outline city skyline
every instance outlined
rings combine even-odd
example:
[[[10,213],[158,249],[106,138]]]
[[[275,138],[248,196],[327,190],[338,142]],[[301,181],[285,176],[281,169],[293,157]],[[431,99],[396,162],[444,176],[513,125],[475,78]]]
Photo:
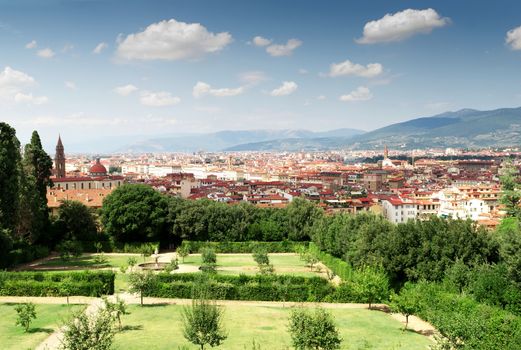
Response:
[[[0,60],[0,104],[4,120],[16,127],[21,140],[27,140],[32,129],[38,129],[47,144],[54,144],[59,132],[71,141],[84,142],[99,137],[254,129],[307,129],[320,131],[341,128],[372,130],[396,122],[463,108],[489,109],[521,106],[521,91],[519,87],[521,54],[521,19],[516,14],[521,6],[512,1],[500,7],[481,1],[469,3],[403,2],[391,4],[382,1],[369,4],[335,1],[321,2],[305,1],[280,3],[273,1],[246,4],[236,1],[176,1],[172,2],[118,1],[19,1],[15,3],[0,1],[0,34],[3,50]]]

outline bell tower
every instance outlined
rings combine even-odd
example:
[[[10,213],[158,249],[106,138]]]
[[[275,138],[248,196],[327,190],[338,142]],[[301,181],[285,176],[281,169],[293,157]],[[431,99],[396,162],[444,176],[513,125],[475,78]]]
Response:
[[[56,178],[65,178],[65,160],[64,147],[61,140],[61,136],[59,136],[58,141],[56,147],[55,159],[54,160],[55,166],[55,170],[54,170]]]

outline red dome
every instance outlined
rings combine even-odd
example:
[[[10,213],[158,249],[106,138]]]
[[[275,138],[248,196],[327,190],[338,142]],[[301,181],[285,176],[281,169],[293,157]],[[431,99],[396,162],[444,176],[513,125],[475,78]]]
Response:
[[[100,163],[100,159],[99,158],[95,161],[97,162],[90,168],[89,173],[98,175],[101,174],[105,174],[107,173],[107,169]]]

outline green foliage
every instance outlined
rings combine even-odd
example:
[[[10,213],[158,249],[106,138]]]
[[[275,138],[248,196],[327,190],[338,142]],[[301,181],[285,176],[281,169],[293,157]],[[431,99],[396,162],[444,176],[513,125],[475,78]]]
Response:
[[[207,274],[206,279],[208,297],[214,299],[239,300],[248,300],[314,302],[323,301],[334,296],[335,288],[326,280],[319,277],[305,277],[286,275],[231,275]],[[193,288],[201,283],[201,274],[196,273],[174,274],[162,274],[157,275],[156,284],[145,292],[145,296],[168,298],[191,298]]]
[[[510,160],[506,160],[502,165],[500,180],[502,187],[502,192],[501,202],[505,207],[506,212],[508,217],[516,217],[521,219],[521,186],[518,179],[519,177],[519,173],[518,169],[514,166]]]
[[[154,240],[158,240],[167,234],[168,228],[166,217],[167,217],[167,198],[147,185],[132,185],[128,184],[119,187],[104,199],[101,211],[101,219],[106,233],[113,237],[117,242],[140,242]]]
[[[497,234],[499,238],[500,245],[499,249],[501,258],[506,265],[511,278],[521,286],[521,223],[519,218],[504,218],[497,229]]]
[[[193,299],[191,307],[184,308],[183,313],[183,335],[187,340],[203,349],[207,344],[213,347],[221,345],[223,341],[228,337],[224,329],[223,322],[224,309],[213,302],[208,300],[203,294],[199,298]]]
[[[75,295],[92,296],[109,295],[114,293],[114,285],[115,273],[106,271],[85,271],[81,272],[0,272],[0,295],[11,296],[64,296]]]
[[[103,300],[105,309],[114,319],[118,321],[118,325],[119,331],[122,331],[122,327],[121,316],[131,314],[128,310],[127,305],[124,300],[123,300],[118,297],[117,296],[115,300],[116,301],[112,302],[106,297],[104,297]]]
[[[107,310],[103,309],[88,315],[82,312],[78,313],[65,325],[60,348],[64,350],[111,350],[115,331],[114,328],[114,318]]]
[[[170,273],[175,270],[179,269],[179,265],[178,260],[177,258],[173,258],[165,267],[164,270],[166,273]]]
[[[82,248],[80,243],[75,241],[71,241],[69,240],[61,243],[56,247],[61,259],[65,261],[68,261],[74,258],[81,256],[82,252]]]
[[[140,303],[143,307],[143,298],[145,294],[150,295],[155,288],[156,290],[156,276],[150,271],[145,271],[141,272],[134,272],[130,274],[129,279],[129,291],[132,293],[139,293],[140,297]]]
[[[63,201],[58,210],[58,217],[55,223],[59,235],[59,239],[82,241],[95,240],[97,233],[97,228],[96,219],[92,210],[82,203],[78,201],[70,200]]]
[[[31,323],[33,319],[36,319],[36,314],[35,305],[32,303],[23,303],[25,304],[20,304],[15,307],[15,311],[17,312],[17,316],[16,325],[19,325],[24,328],[24,332],[28,332]]]
[[[336,327],[332,315],[322,308],[316,308],[313,314],[306,309],[302,308],[296,308],[292,310],[289,322],[288,329],[292,339],[292,343],[295,349],[300,350],[329,350],[340,349],[342,340]]]
[[[133,269],[136,264],[137,264],[137,260],[136,257],[130,257],[127,259],[127,263],[130,268],[131,272],[133,272]]]
[[[274,242],[246,241],[244,242],[231,242],[227,241],[219,242],[185,241],[184,240],[180,248],[187,249],[191,253],[198,253],[202,248],[206,247],[214,249],[216,253],[252,253],[257,249],[263,249],[270,253],[293,253],[301,247],[306,247],[308,242],[295,242],[284,240],[286,241]]]
[[[311,228],[317,220],[320,220],[323,216],[323,211],[314,204],[307,200],[300,198],[296,198],[287,206],[288,224],[288,239],[295,241],[309,240],[311,237]]]
[[[14,234],[17,223],[19,205],[20,191],[21,160],[20,153],[20,143],[16,136],[15,129],[3,122],[0,122],[0,229],[9,230],[10,234]]]
[[[389,296],[389,281],[387,276],[381,267],[376,268],[370,266],[366,266],[356,271],[353,276],[352,284],[359,301],[369,304],[369,309],[371,309],[371,304],[388,300]]]
[[[204,272],[215,272],[216,268],[217,257],[215,252],[213,249],[209,248],[206,247],[201,250],[201,259],[202,263],[200,269]]]
[[[422,295],[414,285],[410,283],[406,283],[402,289],[401,289],[399,294],[395,294],[391,295],[391,310],[402,314],[406,316],[406,321],[404,329],[407,329],[409,318],[409,316],[416,314],[420,311],[421,307],[421,303],[424,296]]]
[[[320,250],[317,245],[310,241],[309,248],[309,252],[315,256],[335,274],[339,276],[344,281],[351,280],[352,276],[352,269],[348,262],[345,261]]]
[[[93,260],[96,265],[103,265],[107,264],[108,260],[104,253],[101,253],[94,255]]]
[[[184,245],[179,246],[176,250],[177,255],[181,257],[182,259],[183,264],[184,262],[185,257],[189,256],[190,252],[190,249],[188,245],[182,244]]]

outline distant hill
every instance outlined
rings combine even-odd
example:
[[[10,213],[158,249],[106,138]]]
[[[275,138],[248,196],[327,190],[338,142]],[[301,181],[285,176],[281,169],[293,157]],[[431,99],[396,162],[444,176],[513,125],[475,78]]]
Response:
[[[381,148],[385,145],[394,148],[411,149],[433,147],[457,147],[470,148],[494,146],[509,146],[521,144],[521,108],[504,108],[490,111],[481,111],[470,109],[465,109],[454,112],[447,112],[430,117],[424,117],[390,125],[370,132],[356,135],[333,135],[333,137],[324,137],[300,139],[291,138],[249,143],[238,145],[228,148],[228,150],[246,151],[251,150],[319,150],[344,148],[351,149],[374,149]]]
[[[245,130],[235,131],[231,130],[205,134],[189,134],[167,137],[145,139],[121,148],[119,151],[123,151],[140,153],[145,152],[183,152],[206,151],[217,151],[230,150],[237,145],[276,140],[300,140],[320,138],[343,137],[350,137],[364,133],[362,130],[349,129],[345,128],[322,132],[314,132],[306,130]]]

